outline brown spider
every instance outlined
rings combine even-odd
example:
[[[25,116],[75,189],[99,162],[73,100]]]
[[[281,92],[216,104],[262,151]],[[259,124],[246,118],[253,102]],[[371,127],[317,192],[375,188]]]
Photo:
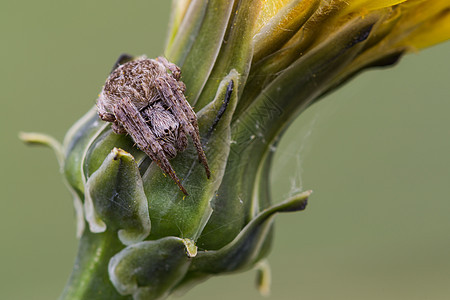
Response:
[[[197,117],[184,95],[185,85],[180,79],[180,68],[161,56],[156,59],[143,59],[127,62],[113,70],[107,80],[97,101],[98,113],[101,119],[113,123],[112,128],[114,132],[118,134],[127,133],[131,136],[139,148],[143,151],[166,173],[175,181],[184,194],[188,195],[168,160],[173,158],[180,152],[186,149],[188,142],[186,135],[190,135],[196,148],[199,159],[205,168],[207,177],[210,178],[210,172],[200,140]]]

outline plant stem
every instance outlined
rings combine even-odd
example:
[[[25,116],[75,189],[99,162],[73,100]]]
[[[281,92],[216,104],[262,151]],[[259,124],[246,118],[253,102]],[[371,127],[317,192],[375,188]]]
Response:
[[[119,294],[110,281],[108,273],[108,265],[110,258],[125,247],[119,240],[116,233],[106,231],[103,233],[93,233],[89,230],[85,230],[80,240],[80,244],[78,249],[78,253],[72,273],[68,282],[59,300],[86,300],[105,299],[114,300],[119,299],[123,300],[132,298],[129,296],[123,296]]]

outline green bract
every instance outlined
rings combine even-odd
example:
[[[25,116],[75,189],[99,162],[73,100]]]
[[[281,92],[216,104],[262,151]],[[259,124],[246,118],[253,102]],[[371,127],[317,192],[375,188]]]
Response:
[[[435,21],[440,24],[448,20],[448,3],[436,0],[433,10],[425,11],[422,1],[382,1],[376,5],[369,5],[370,1],[320,1],[314,0],[270,1],[250,0],[232,1],[174,0],[172,20],[165,55],[169,60],[181,67],[187,100],[195,107],[204,149],[211,169],[211,179],[207,179],[191,143],[186,151],[177,155],[171,163],[189,194],[186,198],[174,182],[163,174],[160,168],[134,146],[130,137],[113,133],[110,124],[101,121],[93,108],[67,132],[63,146],[48,136],[37,134],[22,134],[23,140],[50,145],[55,151],[72,194],[78,218],[78,233],[81,238],[78,256],[72,275],[61,299],[163,299],[172,293],[181,292],[213,275],[240,271],[258,267],[260,289],[266,293],[268,288],[268,268],[263,259],[267,256],[271,242],[273,217],[278,213],[304,210],[311,191],[306,191],[275,205],[271,203],[269,172],[275,148],[281,135],[293,119],[310,104],[331,91],[365,68],[394,64],[402,54],[413,48],[419,36]],[[436,42],[445,37],[434,32],[428,43]],[[234,86],[228,104],[223,104],[230,85]],[[416,12],[423,12],[420,23],[414,23]]]

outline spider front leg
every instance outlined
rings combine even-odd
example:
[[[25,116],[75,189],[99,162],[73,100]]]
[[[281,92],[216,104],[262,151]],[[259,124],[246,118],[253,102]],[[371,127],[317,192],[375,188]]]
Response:
[[[174,115],[180,123],[187,134],[191,136],[197,151],[199,159],[206,171],[207,178],[210,178],[210,172],[205,154],[201,144],[197,120],[196,116],[189,104],[180,90],[174,78],[169,76],[165,77],[160,77],[155,80],[155,84],[156,84],[161,97],[171,109]]]
[[[170,62],[164,57],[161,56],[157,58],[157,62],[158,61],[163,64],[163,66],[167,69],[171,71],[172,75],[177,81],[180,79],[181,75],[181,71],[179,67],[175,64]]]
[[[183,83],[180,81],[176,81],[171,78],[167,78],[167,82],[170,86],[172,91],[173,91],[175,98],[174,98],[183,111],[192,127],[194,131],[194,134],[200,138],[198,126],[198,122],[197,117],[194,111],[190,105],[187,101],[183,93],[184,90],[180,87],[180,83]],[[201,161],[200,155],[199,157],[200,161]]]
[[[107,107],[105,107],[105,102],[102,94],[100,94],[96,102],[97,110],[99,116],[101,120],[108,122],[113,122],[117,119],[116,118],[114,114],[108,111]]]
[[[167,158],[161,145],[158,143],[157,138],[150,129],[142,116],[136,107],[131,102],[128,98],[124,98],[118,104],[114,105],[113,109],[116,120],[120,122],[127,132],[133,139],[139,148],[143,151],[167,174],[174,180],[184,194],[188,195],[186,189],[184,188]]]
[[[112,129],[115,133],[119,134],[123,134],[127,132],[124,128],[116,118],[116,116],[112,113],[106,110],[103,99],[101,94],[97,100],[97,108],[98,114],[101,120],[112,123]]]

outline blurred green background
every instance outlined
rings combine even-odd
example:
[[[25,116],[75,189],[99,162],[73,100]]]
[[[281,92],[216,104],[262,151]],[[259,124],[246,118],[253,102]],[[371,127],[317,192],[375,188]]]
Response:
[[[270,259],[273,274],[272,299],[450,299],[450,203],[448,193],[450,182],[450,65],[448,59],[450,47],[448,43],[405,57],[397,67],[387,70],[366,72],[346,86],[310,108],[298,118],[284,137],[278,149],[273,174],[274,195],[277,202],[298,189],[314,189],[308,209],[302,213],[281,215],[277,220],[275,241]],[[162,54],[170,6],[169,1],[11,1],[3,1],[0,13],[1,49],[1,145],[0,260],[0,299],[57,299],[71,271],[77,248],[72,200],[62,181],[54,155],[49,149],[25,146],[17,139],[18,131],[33,131],[49,133],[61,140],[69,127],[91,107],[116,58],[124,52],[152,57]],[[214,278],[190,291],[183,299],[261,299],[253,287],[254,271],[241,274]]]

